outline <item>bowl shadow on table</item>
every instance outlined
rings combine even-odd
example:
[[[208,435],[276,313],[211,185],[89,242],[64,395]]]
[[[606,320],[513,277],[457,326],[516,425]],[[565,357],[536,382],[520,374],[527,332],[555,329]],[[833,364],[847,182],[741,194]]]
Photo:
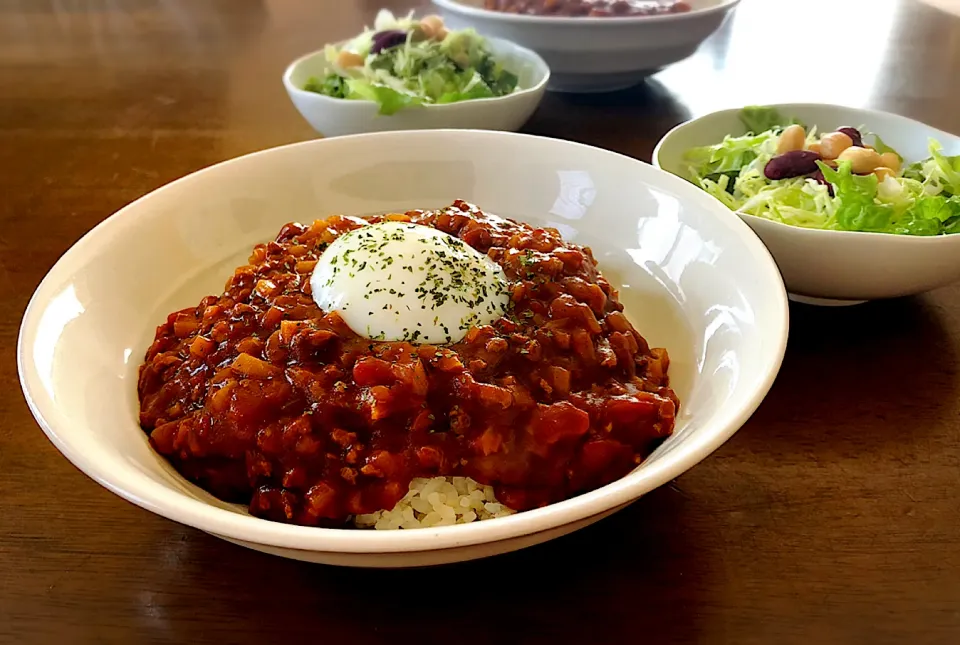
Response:
[[[649,78],[642,83],[627,89],[606,93],[573,94],[548,92],[538,110],[523,129],[525,133],[561,138],[601,147],[647,161],[651,159],[653,149],[660,138],[673,127],[691,118],[691,112],[657,79]]]
[[[849,443],[859,451],[883,451],[887,443],[901,444],[924,437],[924,433],[956,411],[956,390],[958,383],[957,355],[942,312],[923,296],[872,302],[843,308],[819,307],[791,303],[791,328],[786,356],[776,383],[749,425],[735,440],[750,442],[753,449],[782,450],[775,442],[816,440],[824,451],[836,451]],[[750,432],[749,428],[763,428],[764,432]]]
[[[228,545],[208,536],[189,532],[178,559],[177,584],[211,589],[204,594],[208,612],[230,617],[233,628],[252,642],[256,633],[274,638],[280,624],[284,635],[304,634],[322,624],[327,639],[336,641],[338,636],[365,643],[403,642],[416,634],[420,643],[492,643],[619,642],[642,625],[645,634],[657,635],[657,642],[696,642],[700,627],[694,609],[718,572],[698,556],[700,529],[685,521],[689,499],[669,485],[652,492],[619,513],[581,531],[550,542],[505,555],[455,565],[403,570],[348,569],[285,560]],[[189,627],[188,617],[168,615],[167,625]],[[682,620],[676,614],[675,607],[686,606]]]

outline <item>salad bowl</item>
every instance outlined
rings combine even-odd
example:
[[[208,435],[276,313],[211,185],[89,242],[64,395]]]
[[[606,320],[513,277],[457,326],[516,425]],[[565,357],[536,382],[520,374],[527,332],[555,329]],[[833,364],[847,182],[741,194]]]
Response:
[[[953,233],[934,235],[916,235],[808,228],[738,212],[769,249],[780,269],[791,299],[813,304],[838,305],[917,294],[960,280],[960,235]],[[883,143],[897,151],[906,165],[929,158],[931,140],[938,142],[945,157],[960,155],[960,137],[897,114],[835,105],[798,103],[770,105],[779,113],[826,133],[848,125],[881,135]],[[739,108],[715,112],[679,125],[664,136],[654,149],[653,162],[655,166],[691,180],[684,158],[692,149],[719,143],[727,136],[741,136],[747,132]],[[865,135],[864,140],[869,143],[872,137]]]
[[[499,67],[515,77],[516,87],[505,95],[474,98],[462,94],[450,102],[398,105],[397,99],[407,97],[385,87],[374,88],[360,79],[362,91],[370,94],[371,100],[336,97],[305,88],[338,72],[328,47],[308,54],[290,64],[283,75],[283,83],[293,104],[312,127],[325,137],[395,130],[450,129],[517,130],[529,119],[541,101],[550,78],[550,70],[542,58],[533,51],[505,40],[490,38],[485,40],[493,59]],[[408,28],[419,23],[410,17],[397,20],[390,12],[382,11],[374,28],[357,37],[355,42],[376,31],[386,33],[395,28]],[[427,65],[426,70],[407,80],[420,85],[446,81]],[[346,41],[331,47],[339,49],[351,41]],[[473,33],[472,41],[481,40]]]

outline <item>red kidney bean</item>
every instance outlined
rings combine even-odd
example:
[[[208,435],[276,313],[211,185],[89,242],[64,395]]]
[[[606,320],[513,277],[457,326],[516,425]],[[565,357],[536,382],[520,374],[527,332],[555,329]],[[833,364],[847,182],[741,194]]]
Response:
[[[794,150],[774,157],[767,163],[764,169],[764,174],[767,179],[774,180],[786,179],[800,176],[819,171],[816,161],[821,159],[820,155],[814,151],[804,150]]]
[[[406,42],[407,32],[400,30],[388,30],[375,33],[372,38],[373,42],[371,49],[372,54],[376,54],[388,49],[398,46]]]
[[[850,137],[852,141],[852,145],[858,147],[863,147],[862,134],[855,128],[846,126],[837,129],[836,131],[843,133]]]

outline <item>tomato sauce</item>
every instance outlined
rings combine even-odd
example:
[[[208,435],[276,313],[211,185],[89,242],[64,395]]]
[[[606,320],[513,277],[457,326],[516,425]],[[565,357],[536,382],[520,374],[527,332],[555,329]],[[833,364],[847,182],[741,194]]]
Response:
[[[531,15],[575,17],[628,17],[683,13],[693,10],[688,2],[676,0],[485,0],[484,7],[489,10],[518,14]]]
[[[189,479],[224,500],[246,503],[254,516],[306,525],[344,526],[351,516],[391,508],[406,492],[412,477],[464,475],[493,486],[500,502],[519,511],[545,505],[603,485],[627,474],[673,429],[678,400],[668,385],[668,352],[650,347],[625,317],[615,291],[599,273],[590,249],[563,242],[558,232],[488,215],[461,200],[440,211],[417,211],[371,218],[411,221],[455,235],[501,265],[512,285],[509,313],[491,326],[473,327],[461,342],[445,346],[373,341],[351,332],[337,313],[321,311],[311,298],[309,278],[318,257],[338,235],[364,224],[357,218],[334,216],[309,225],[287,224],[273,242],[256,246],[247,265],[237,268],[221,295],[205,297],[197,306],[172,313],[158,328],[139,375],[140,422],[153,447]]]

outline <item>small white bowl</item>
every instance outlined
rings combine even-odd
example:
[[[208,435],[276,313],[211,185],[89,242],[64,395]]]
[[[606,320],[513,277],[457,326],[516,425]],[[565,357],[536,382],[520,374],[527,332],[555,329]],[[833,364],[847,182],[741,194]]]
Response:
[[[24,316],[18,344],[18,373],[31,410],[55,446],[86,474],[125,499],[160,515],[254,549],[302,560],[360,566],[418,566],[482,557],[539,543],[595,522],[694,466],[729,438],[756,409],[778,372],[787,340],[788,315],[785,291],[771,256],[748,227],[710,197],[682,179],[618,154],[561,140],[495,132],[449,130],[383,133],[317,140],[276,148],[235,159],[190,175],[141,198],[97,226],[62,257],[40,284]],[[666,347],[671,356],[670,379],[682,402],[675,432],[630,474],[604,487],[540,509],[472,524],[413,530],[365,531],[294,526],[251,517],[244,506],[222,502],[184,479],[152,449],[138,423],[137,374],[145,352],[166,315],[222,290],[225,278],[246,261],[254,244],[273,238],[288,221],[309,222],[333,213],[367,214],[445,205],[457,198],[468,199],[493,213],[559,229],[568,240],[591,247],[605,275],[619,288],[627,314],[652,345]]]
[[[960,280],[960,234],[927,237],[874,233],[805,229],[738,212],[760,237],[774,256],[793,299],[814,304],[853,304],[864,301],[917,294]],[[845,126],[862,127],[880,135],[884,142],[898,150],[907,163],[929,158],[928,139],[939,140],[946,155],[960,155],[960,137],[896,114],[827,104],[774,104],[784,117],[795,117],[822,132]],[[739,108],[715,112],[679,125],[664,136],[653,151],[653,162],[658,167],[682,176],[682,156],[691,148],[720,142],[726,134],[741,135],[747,130],[739,120]]]
[[[501,39],[488,38],[491,50],[504,67],[519,77],[518,90],[506,96],[462,101],[448,104],[413,106],[402,109],[391,115],[380,115],[377,104],[371,101],[338,99],[302,89],[310,77],[324,78],[330,71],[323,49],[306,55],[289,64],[283,76],[283,83],[294,105],[311,126],[325,137],[396,130],[446,129],[476,129],[516,131],[527,121],[539,105],[550,78],[550,70],[542,58],[533,51]]]
[[[565,92],[600,92],[617,90],[635,85],[651,74],[692,55],[703,42],[718,29],[740,0],[692,0],[693,11],[685,13],[618,18],[606,17],[567,17],[518,15],[483,9],[483,0],[433,0],[449,26],[457,29],[474,26],[481,34],[504,38],[535,50],[546,60],[553,75],[548,89]]]

